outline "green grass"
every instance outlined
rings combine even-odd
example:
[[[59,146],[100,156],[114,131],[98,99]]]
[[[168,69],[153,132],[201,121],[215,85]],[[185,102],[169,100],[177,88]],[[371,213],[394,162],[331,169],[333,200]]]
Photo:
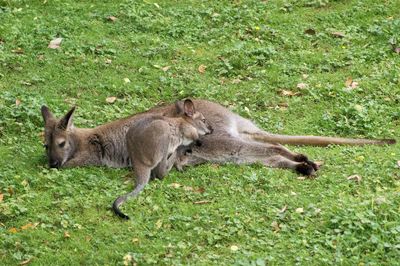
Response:
[[[43,125],[39,109],[45,103],[60,117],[73,105],[78,106],[75,118],[76,126],[89,127],[147,109],[161,102],[170,102],[187,97],[211,99],[230,107],[236,112],[257,122],[262,128],[275,133],[399,138],[400,132],[400,57],[391,47],[400,47],[400,1],[347,1],[334,0],[240,1],[42,1],[2,0],[0,6],[0,192],[3,196],[0,206],[0,262],[5,265],[14,265],[28,260],[33,265],[97,265],[130,264],[262,265],[266,264],[359,265],[396,265],[400,259],[400,171],[396,164],[400,158],[399,145],[387,147],[367,147],[291,148],[325,164],[316,179],[299,180],[295,173],[260,166],[206,165],[190,168],[181,173],[173,171],[162,181],[153,181],[137,199],[124,205],[124,209],[133,219],[127,223],[118,219],[109,210],[116,196],[131,189],[129,169],[84,168],[53,170],[47,168],[40,135]],[[48,42],[57,37],[63,38],[60,50],[47,49]],[[350,92],[344,88],[348,76],[360,84]],[[280,90],[300,92],[296,97],[281,96]],[[359,184],[346,178],[355,173],[363,178]],[[108,96],[119,97],[114,104],[105,103]],[[332,36],[335,31],[344,32],[343,39]],[[204,75],[198,72],[199,65],[207,66]],[[304,89],[295,88],[301,81],[309,86]],[[315,35],[304,34],[306,29],[315,29]],[[106,19],[111,15],[118,18],[114,23]],[[160,68],[171,66],[166,72]],[[193,204],[204,200],[207,204]]]

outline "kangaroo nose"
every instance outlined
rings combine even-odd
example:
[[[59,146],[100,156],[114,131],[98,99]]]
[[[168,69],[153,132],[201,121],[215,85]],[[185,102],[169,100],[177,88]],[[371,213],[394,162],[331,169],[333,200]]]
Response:
[[[209,130],[209,134],[213,133],[213,129],[210,125],[208,128]]]
[[[49,166],[52,168],[59,168],[60,164],[59,161],[50,161]]]

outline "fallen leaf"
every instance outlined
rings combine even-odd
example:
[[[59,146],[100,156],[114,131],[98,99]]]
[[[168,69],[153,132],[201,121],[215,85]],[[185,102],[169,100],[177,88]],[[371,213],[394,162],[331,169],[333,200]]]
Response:
[[[8,192],[10,195],[10,196],[14,194],[14,191],[12,187],[8,187]]]
[[[233,245],[230,247],[231,251],[235,252],[240,248],[238,246],[234,245]]]
[[[305,180],[307,178],[304,176],[300,176],[296,178],[299,180]]]
[[[64,234],[65,239],[66,238],[70,238],[70,235],[68,231],[65,231]]]
[[[400,160],[397,161],[397,165],[400,169]],[[1,201],[1,200],[0,199],[0,201]]]
[[[105,62],[107,64],[111,64],[112,62],[112,60],[110,59],[106,59]]]
[[[314,29],[310,28],[308,30],[307,28],[304,32],[305,34],[310,35],[315,35],[316,33],[316,31]]]
[[[35,225],[31,223],[29,223],[23,226],[21,226],[21,230],[26,230],[30,228],[35,228]]]
[[[60,48],[61,43],[63,39],[64,38],[55,38],[57,39],[53,39],[52,42],[51,40],[48,46],[48,48],[52,49],[56,49]]]
[[[302,77],[304,79],[306,79],[310,76],[307,74],[303,74]]]
[[[124,263],[125,266],[132,265],[132,261],[133,259],[132,255],[128,254],[123,257]]]
[[[178,188],[182,186],[178,183],[171,183],[170,186],[174,188]]]
[[[241,82],[241,80],[239,79],[234,79],[230,82],[233,84],[237,84]]]
[[[46,57],[42,54],[41,54],[37,56],[37,58],[39,61],[43,61],[45,58]]]
[[[212,202],[207,200],[201,200],[203,201],[197,201],[193,203],[195,204],[207,204]]]
[[[273,226],[274,232],[279,232],[280,230],[280,226],[278,222],[274,221],[271,223],[272,228]]]
[[[129,78],[125,78],[122,80],[126,83],[130,83],[131,82]]]
[[[205,65],[201,64],[198,68],[198,72],[202,73],[201,74],[205,73],[205,71],[207,67]]]
[[[157,229],[160,229],[162,226],[162,220],[160,219],[155,223],[157,224],[155,224]]]
[[[345,34],[344,33],[339,31],[335,31],[335,32],[330,33],[333,34],[331,35],[337,38],[341,38],[345,37]]]
[[[117,97],[111,96],[113,97],[108,97],[106,98],[106,102],[112,104],[110,103],[114,103],[116,101]]]
[[[21,262],[21,263],[18,264],[20,265],[25,265],[29,264],[32,260],[34,258],[30,258],[26,260]]]
[[[375,199],[376,204],[380,205],[386,202],[386,198],[384,196],[380,196]]]
[[[15,101],[15,105],[18,106],[21,104],[21,100],[17,99]]]
[[[298,208],[295,210],[297,213],[301,213],[300,214],[304,212],[304,209],[302,208]]]
[[[18,229],[14,227],[9,229],[8,228],[8,232],[13,233],[17,233],[18,231]]]
[[[287,209],[287,205],[285,205],[281,210],[280,208],[279,213],[284,213]]]
[[[198,188],[193,191],[199,193],[204,193],[205,191],[206,190],[202,187]]]
[[[19,54],[23,54],[24,52],[24,50],[22,48],[18,47],[17,49],[11,50],[13,53]]]
[[[348,87],[350,87],[352,83],[353,82],[352,77],[348,77],[345,82],[345,86]]]
[[[4,196],[1,192],[0,194],[0,202],[2,202],[4,197]]]
[[[359,183],[362,179],[363,178],[359,175],[352,175],[348,177],[347,176],[347,180],[353,180]]]
[[[118,19],[114,16],[108,16],[107,19],[109,21],[114,22]]]
[[[300,94],[299,92],[295,92],[288,90],[280,90],[279,94],[283,96],[289,96],[287,97],[295,96]]]
[[[133,243],[139,242],[139,239],[137,238],[133,238],[132,240],[132,244]]]
[[[170,66],[166,66],[161,68],[162,70],[162,71],[166,72],[167,71],[172,67]]]
[[[296,87],[296,88],[301,89],[306,89],[308,86],[308,84],[304,83],[298,83]]]

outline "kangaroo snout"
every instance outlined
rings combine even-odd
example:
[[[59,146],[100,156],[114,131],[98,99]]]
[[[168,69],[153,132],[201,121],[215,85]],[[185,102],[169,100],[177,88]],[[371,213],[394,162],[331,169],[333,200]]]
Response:
[[[50,168],[59,168],[60,166],[60,162],[57,160],[51,160],[49,163]]]

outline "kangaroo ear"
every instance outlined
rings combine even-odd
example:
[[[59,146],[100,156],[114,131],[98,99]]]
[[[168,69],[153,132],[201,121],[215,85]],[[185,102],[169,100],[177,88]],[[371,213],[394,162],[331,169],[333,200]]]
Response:
[[[184,112],[184,102],[179,100],[180,101],[176,101],[175,104],[176,113],[179,115],[182,115]]]
[[[72,128],[73,126],[73,114],[75,110],[75,107],[73,107],[58,123],[57,127],[60,129],[62,129],[67,130]]]
[[[189,99],[186,99],[184,102],[184,107],[183,105],[184,113],[185,115],[189,117],[192,117],[194,115],[195,111],[194,103]]]
[[[41,112],[43,119],[45,123],[45,124],[50,120],[54,120],[54,116],[53,115],[47,106],[43,105],[41,108]]]

